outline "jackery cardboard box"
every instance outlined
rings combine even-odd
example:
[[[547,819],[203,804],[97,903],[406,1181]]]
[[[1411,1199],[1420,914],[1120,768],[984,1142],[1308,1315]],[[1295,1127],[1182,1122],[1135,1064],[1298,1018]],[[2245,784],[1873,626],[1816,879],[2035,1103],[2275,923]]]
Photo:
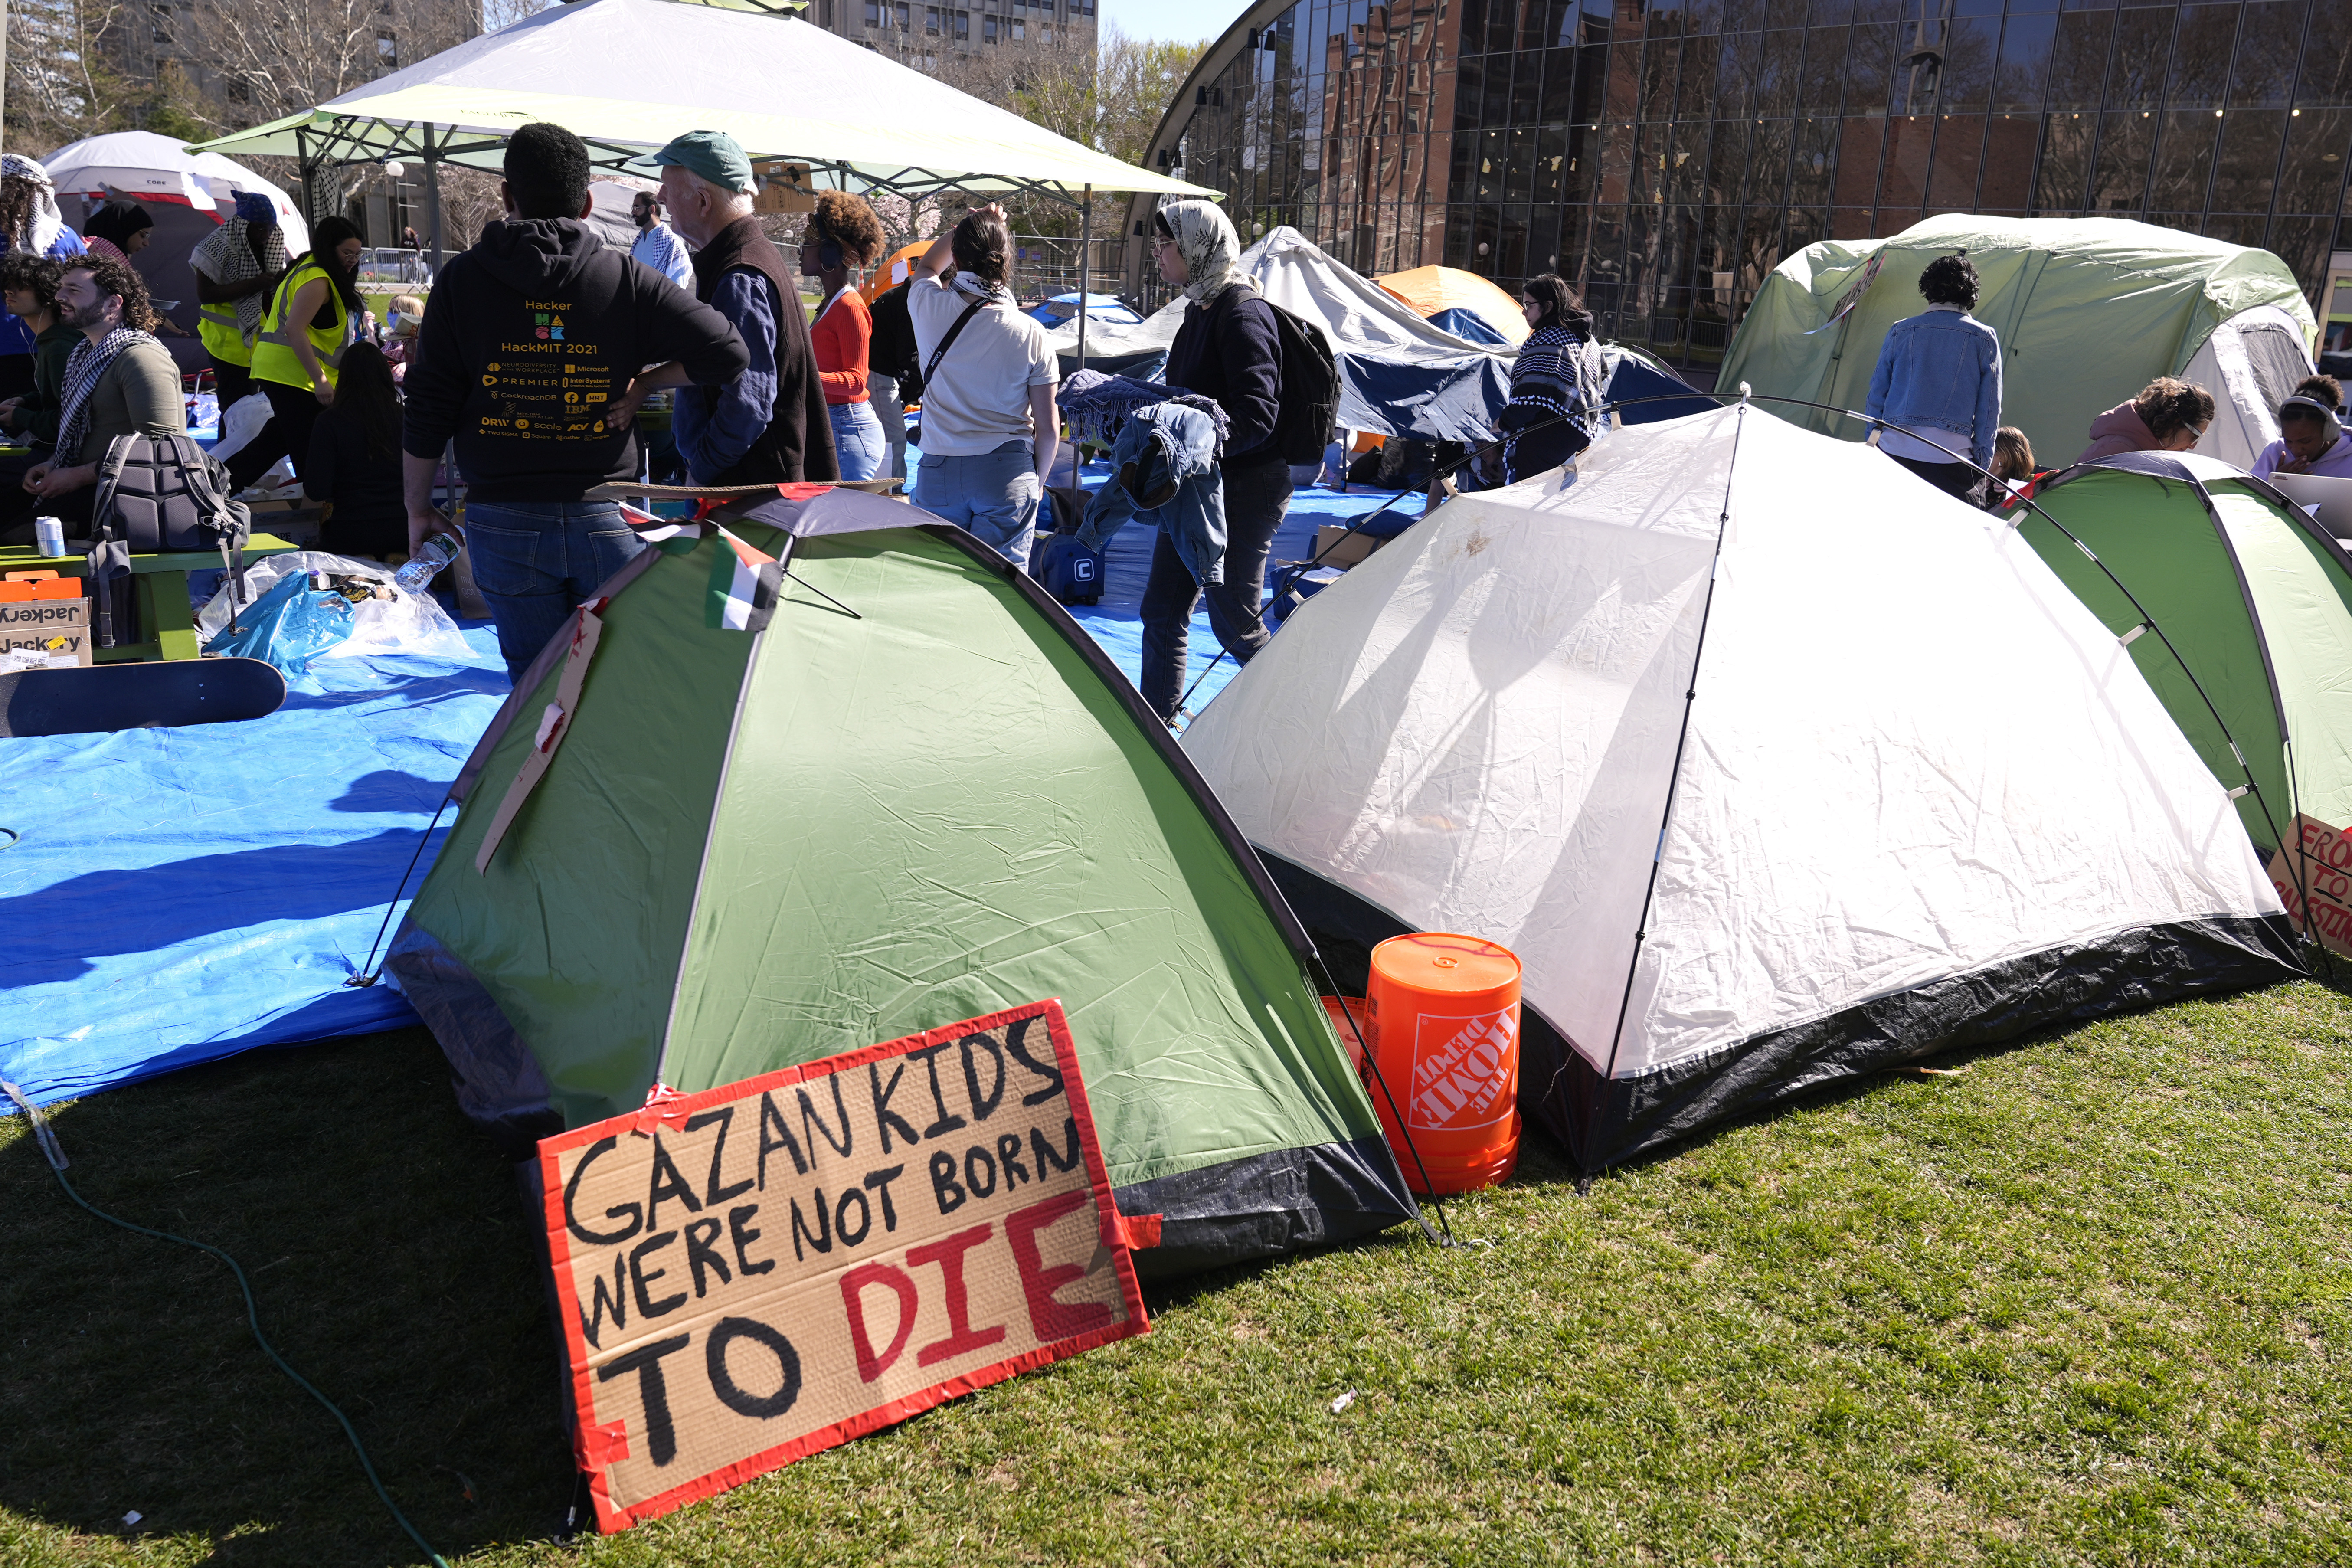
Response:
[[[657,1092],[641,1110],[551,1137],[539,1146],[547,1230],[572,1377],[575,1450],[604,1531],[625,1528],[1028,1369],[1150,1330],[1128,1248],[1158,1244],[1159,1216],[1127,1219],[1117,1211],[1061,1006],[1047,1000],[686,1097]]]
[[[36,649],[47,653],[51,666],[86,667],[91,663],[89,600],[78,596],[68,598],[14,598],[0,601],[0,651]]]

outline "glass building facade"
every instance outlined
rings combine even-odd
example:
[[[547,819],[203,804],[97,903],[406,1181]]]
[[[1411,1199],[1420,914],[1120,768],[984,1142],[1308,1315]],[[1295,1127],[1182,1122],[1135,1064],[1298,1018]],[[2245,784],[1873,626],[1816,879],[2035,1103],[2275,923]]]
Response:
[[[2321,308],[2337,249],[2352,251],[2345,179],[2352,158],[2352,0],[2248,0],[2123,5],[2072,0],[1301,0],[1251,11],[1214,47],[1160,129],[1155,163],[1223,192],[1244,235],[1288,223],[1360,272],[1375,273],[1439,262],[1487,275],[1506,289],[1549,269],[1580,282],[1605,331],[1697,371],[1716,362],[1763,275],[1815,240],[1893,235],[1930,214],[2128,216],[2273,250],[2290,263]]]

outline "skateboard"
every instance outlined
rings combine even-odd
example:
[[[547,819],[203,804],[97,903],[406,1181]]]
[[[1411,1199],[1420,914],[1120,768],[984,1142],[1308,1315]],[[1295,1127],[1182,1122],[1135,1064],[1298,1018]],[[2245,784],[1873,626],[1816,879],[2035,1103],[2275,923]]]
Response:
[[[257,719],[278,710],[288,691],[281,672],[264,661],[240,657],[177,661],[158,661],[28,670],[0,674],[0,737],[12,738],[99,732],[141,728],[173,727]]]

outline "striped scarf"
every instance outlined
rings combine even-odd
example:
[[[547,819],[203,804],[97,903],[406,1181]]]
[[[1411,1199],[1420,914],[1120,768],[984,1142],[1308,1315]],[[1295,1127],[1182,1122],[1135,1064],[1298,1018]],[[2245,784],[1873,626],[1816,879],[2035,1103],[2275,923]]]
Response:
[[[60,430],[55,449],[59,462],[76,462],[90,425],[90,399],[100,381],[121,354],[139,342],[157,342],[148,332],[119,325],[95,344],[86,338],[72,350],[63,378]]]
[[[232,217],[200,242],[191,253],[190,266],[215,284],[232,284],[285,270],[288,260],[283,229],[276,226],[269,226],[257,261],[247,237],[253,226],[244,217]],[[240,331],[249,343],[261,330],[268,290],[250,292],[233,302]]]

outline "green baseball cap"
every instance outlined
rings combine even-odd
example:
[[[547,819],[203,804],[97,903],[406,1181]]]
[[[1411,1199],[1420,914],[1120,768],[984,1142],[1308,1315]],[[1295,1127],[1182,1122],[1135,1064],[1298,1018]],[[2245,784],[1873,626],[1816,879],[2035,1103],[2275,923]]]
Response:
[[[751,163],[733,135],[723,132],[698,130],[677,136],[651,157],[633,160],[630,166],[656,175],[662,166],[677,165],[721,187],[743,193],[754,192],[757,187]]]

